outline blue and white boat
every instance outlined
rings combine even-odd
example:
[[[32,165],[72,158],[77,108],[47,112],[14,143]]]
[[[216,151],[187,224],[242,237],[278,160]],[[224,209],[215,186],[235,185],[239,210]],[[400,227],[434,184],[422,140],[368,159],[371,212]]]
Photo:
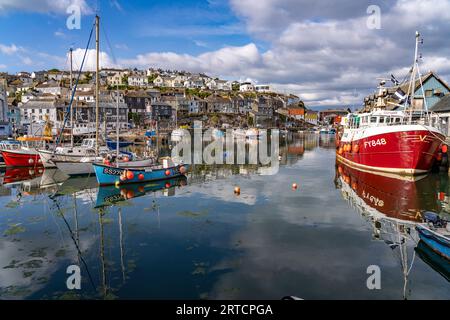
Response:
[[[105,165],[97,163],[92,164],[96,175],[98,184],[101,186],[112,185],[117,185],[155,181],[159,180],[170,179],[184,175],[188,169],[188,165],[183,164],[161,165],[157,165],[139,168],[124,168]]]
[[[96,203],[96,208],[101,207],[113,205],[113,204],[142,196],[148,193],[160,191],[186,185],[187,183],[187,178],[184,176],[180,176],[172,179],[161,180],[153,182],[147,182],[128,185],[116,187],[114,186],[103,186],[98,188],[97,198]]]
[[[435,252],[450,261],[450,232],[449,228],[448,223],[440,218],[436,215],[430,215],[430,213],[426,213],[425,216],[426,223],[417,224],[416,228],[419,234],[420,239],[429,247]]]

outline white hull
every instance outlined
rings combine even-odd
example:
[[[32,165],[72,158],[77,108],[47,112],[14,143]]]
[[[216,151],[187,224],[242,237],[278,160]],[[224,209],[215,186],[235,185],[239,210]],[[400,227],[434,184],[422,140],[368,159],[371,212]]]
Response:
[[[92,164],[94,162],[55,162],[57,168],[69,176],[80,175],[94,174],[94,170]]]

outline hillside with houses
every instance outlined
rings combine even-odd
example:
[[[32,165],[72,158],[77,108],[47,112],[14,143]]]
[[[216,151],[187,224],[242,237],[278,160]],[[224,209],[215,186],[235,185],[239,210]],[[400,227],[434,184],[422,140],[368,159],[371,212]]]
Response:
[[[100,74],[100,88],[99,101],[101,130],[114,130],[116,126],[116,109],[119,109],[119,125],[122,130],[133,128],[144,128],[156,122],[163,128],[174,128],[178,125],[192,126],[194,120],[202,120],[207,127],[242,127],[281,128],[292,127],[304,129],[318,124],[318,113],[307,108],[298,96],[274,92],[270,86],[247,82],[229,81],[211,77],[201,73],[156,69],[151,68],[146,70],[130,69],[101,69]],[[64,116],[70,102],[71,94],[70,86],[71,80],[70,72],[53,69],[44,71],[20,72],[16,74],[0,73],[1,136],[9,136],[16,132],[25,133],[30,126],[37,123],[50,122],[56,130],[63,127]],[[95,72],[81,72],[74,96],[74,123],[79,127],[92,127],[95,122]],[[76,83],[78,73],[72,73],[72,84]],[[117,108],[117,93],[119,104]]]

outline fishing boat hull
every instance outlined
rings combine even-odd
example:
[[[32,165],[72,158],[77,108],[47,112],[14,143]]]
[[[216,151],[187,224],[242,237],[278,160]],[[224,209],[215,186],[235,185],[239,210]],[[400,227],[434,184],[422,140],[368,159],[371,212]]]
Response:
[[[142,183],[132,184],[124,186],[117,188],[114,186],[105,186],[98,188],[98,191],[96,203],[96,207],[100,207],[107,206],[123,201],[142,196],[148,193],[153,192],[165,190],[176,187],[183,186],[187,184],[186,177],[181,176],[171,179],[161,180],[149,183]]]
[[[420,239],[430,248],[435,252],[450,261],[450,239],[432,230],[425,224],[420,224],[416,226],[416,228],[419,234]]]
[[[168,179],[183,176],[188,169],[188,165],[177,165],[165,168],[159,166],[157,167],[150,167],[139,169],[131,168],[129,169],[98,164],[93,164],[93,168],[95,172],[99,186],[102,186],[120,184],[125,184],[138,183]],[[125,171],[130,172],[132,177],[124,179],[120,177],[124,175]]]
[[[395,126],[378,127],[362,129],[356,131],[346,130],[337,147],[337,159],[352,166],[362,169],[408,175],[418,175],[426,173],[430,171],[438,156],[440,144],[446,139],[439,131],[432,127],[428,127],[421,125]],[[349,148],[345,148],[346,144]]]
[[[30,150],[18,150],[10,151],[2,150],[2,154],[6,167],[28,167],[43,166],[42,162],[38,153]]]

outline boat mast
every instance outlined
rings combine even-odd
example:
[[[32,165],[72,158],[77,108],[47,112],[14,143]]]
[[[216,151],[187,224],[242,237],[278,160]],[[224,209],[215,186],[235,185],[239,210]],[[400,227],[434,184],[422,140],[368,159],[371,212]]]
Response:
[[[116,100],[116,166],[119,167],[118,158],[119,160],[119,88],[117,83]]]
[[[73,102],[70,107],[70,115],[71,133],[71,146],[73,149],[74,145],[73,128],[74,125],[73,120]],[[72,60],[73,52],[73,48],[70,48],[70,90],[72,93],[73,89],[73,81],[72,77],[73,71],[73,65]]]
[[[99,153],[99,22],[100,18],[97,14],[95,18],[96,34],[96,84],[95,93],[96,99],[95,103],[96,111],[96,154],[98,157]]]
[[[415,80],[417,71],[418,53],[418,49],[420,33],[417,30],[416,32],[415,51],[414,62],[411,77],[409,86],[408,90],[408,94],[407,96],[408,98],[411,94],[411,98],[409,103],[410,119],[409,119],[411,124],[412,118],[412,112],[414,100]],[[408,103],[408,101],[405,102]]]

